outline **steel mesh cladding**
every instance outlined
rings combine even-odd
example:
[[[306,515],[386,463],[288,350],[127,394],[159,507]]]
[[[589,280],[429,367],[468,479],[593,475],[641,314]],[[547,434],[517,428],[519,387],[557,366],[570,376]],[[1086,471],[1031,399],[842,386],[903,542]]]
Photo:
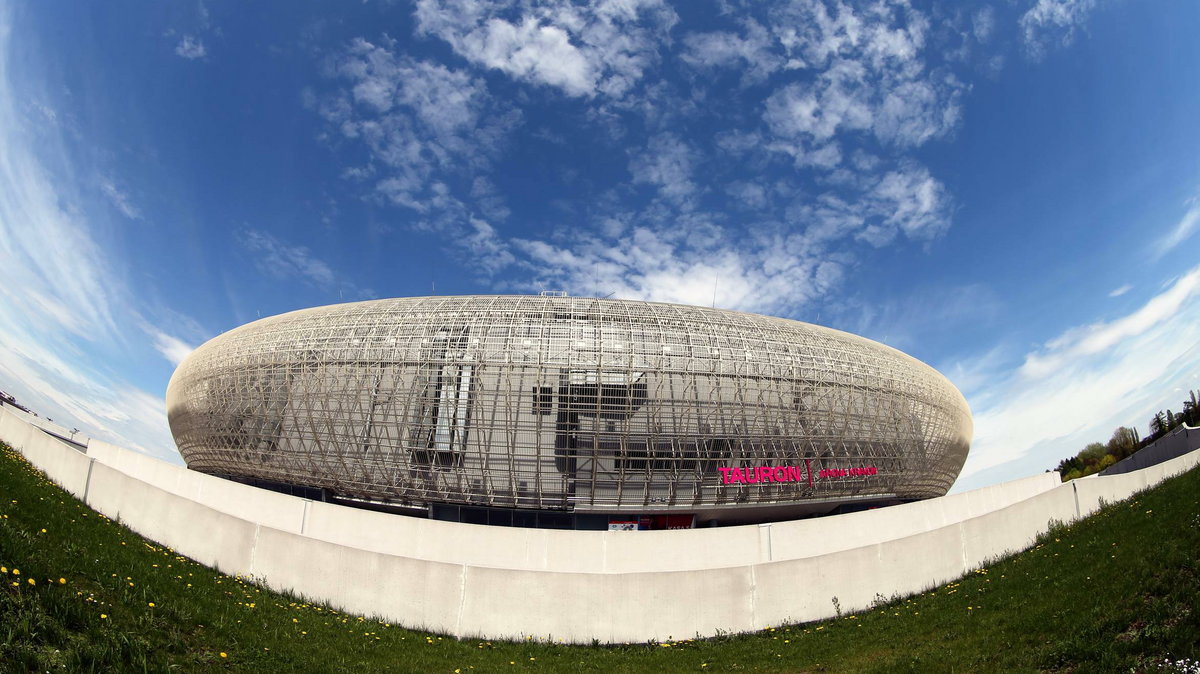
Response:
[[[167,396],[170,426],[189,468],[228,477],[319,488],[333,496],[428,509],[446,505],[620,515],[693,514],[696,522],[780,519],[855,504],[928,498],[945,494],[965,462],[972,430],[970,412],[960,392],[931,367],[886,346],[846,333],[790,320],[716,309],[636,301],[530,296],[467,296],[389,299],[308,309],[253,322],[208,341],[185,360],[172,377]]]

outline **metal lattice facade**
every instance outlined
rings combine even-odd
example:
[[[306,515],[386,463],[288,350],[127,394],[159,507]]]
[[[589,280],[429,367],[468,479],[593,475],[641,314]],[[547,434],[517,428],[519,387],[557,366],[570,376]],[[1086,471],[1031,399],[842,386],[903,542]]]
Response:
[[[585,513],[703,513],[707,518],[747,508],[793,506],[933,497],[946,493],[965,461],[973,428],[962,394],[934,369],[891,348],[853,335],[800,322],[717,309],[635,301],[529,296],[464,296],[391,299],[314,308],[256,321],[215,338],[192,353],[173,375],[167,396],[170,425],[188,467],[204,472],[322,488],[347,497],[414,506],[458,504]],[[802,465],[806,479],[726,483],[730,469]]]

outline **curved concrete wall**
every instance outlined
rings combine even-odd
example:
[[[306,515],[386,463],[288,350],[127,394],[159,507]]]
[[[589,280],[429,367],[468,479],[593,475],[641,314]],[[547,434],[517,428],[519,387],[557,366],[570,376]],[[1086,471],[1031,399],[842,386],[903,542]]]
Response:
[[[177,551],[228,573],[254,577],[272,588],[292,591],[343,610],[461,637],[554,639],[580,643],[665,640],[753,630],[788,622],[810,621],[835,615],[834,596],[843,612],[869,608],[877,596],[907,595],[954,579],[1002,555],[1027,547],[1052,520],[1070,521],[1200,463],[1200,450],[1130,474],[1087,478],[1062,485],[1053,473],[912,504],[833,517],[729,528],[642,532],[563,531],[492,527],[418,519],[361,510],[278,494],[201,474],[96,440],[89,441],[86,454],[37,429],[6,409],[0,411],[0,435],[52,478],[100,512]]]

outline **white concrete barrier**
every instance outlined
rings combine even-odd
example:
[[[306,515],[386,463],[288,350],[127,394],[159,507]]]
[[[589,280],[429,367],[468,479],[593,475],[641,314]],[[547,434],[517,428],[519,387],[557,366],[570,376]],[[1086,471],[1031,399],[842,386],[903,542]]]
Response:
[[[664,640],[753,630],[788,622],[811,621],[871,607],[877,599],[903,596],[948,582],[1001,556],[1027,547],[1054,522],[1068,522],[1200,463],[1200,450],[1140,471],[1081,479],[1062,485],[1052,473],[922,502],[826,518],[724,528],[643,532],[569,531],[494,527],[426,520],[310,501],[214,478],[98,441],[89,441],[87,454],[44,433],[7,410],[0,410],[0,435],[51,478],[98,510],[145,536],[226,573],[253,576],[274,589],[291,591],[349,612],[380,617],[396,623],[462,637],[551,639],[577,643]]]
[[[229,515],[299,534],[302,530],[306,504],[305,500],[271,491],[248,486],[198,472],[102,441],[93,439],[87,445],[87,456],[130,477]]]
[[[23,418],[28,415],[8,406],[2,406],[0,410],[0,438],[22,453],[34,466],[46,473],[50,479],[78,498],[85,499],[92,463],[82,451],[46,433]]]

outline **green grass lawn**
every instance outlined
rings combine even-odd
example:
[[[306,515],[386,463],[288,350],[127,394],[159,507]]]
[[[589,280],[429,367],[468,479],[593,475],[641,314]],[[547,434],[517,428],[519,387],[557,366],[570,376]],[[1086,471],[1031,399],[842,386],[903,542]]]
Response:
[[[934,591],[826,622],[780,627],[752,634],[704,640],[612,647],[460,640],[402,628],[262,589],[247,580],[223,575],[143,539],[97,513],[56,487],[6,445],[0,449],[0,671],[302,671],[306,672],[631,671],[1001,671],[1024,670],[1119,671],[1200,671],[1200,471],[1194,470],[1076,524],[1049,532],[1034,548]]]

